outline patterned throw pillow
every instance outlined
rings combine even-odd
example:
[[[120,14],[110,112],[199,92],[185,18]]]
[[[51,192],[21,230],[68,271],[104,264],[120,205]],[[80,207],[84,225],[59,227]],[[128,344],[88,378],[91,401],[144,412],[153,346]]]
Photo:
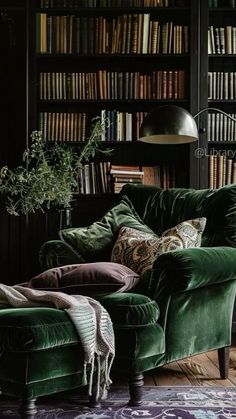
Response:
[[[202,246],[201,245],[202,234],[204,230],[206,223],[206,218],[204,217],[200,217],[202,218],[198,218],[191,220],[184,221],[179,224],[176,226],[167,230],[163,233],[161,237],[174,236],[181,239],[183,243],[183,248],[198,247]]]
[[[205,226],[206,220],[205,218],[200,218],[198,219],[185,221],[176,226],[164,232],[160,238],[154,234],[147,234],[128,227],[122,227],[119,231],[118,237],[112,251],[111,261],[125,265],[140,275],[143,275],[147,270],[151,269],[156,258],[163,253],[185,248],[190,247],[199,247],[201,243],[201,236]]]
[[[128,227],[122,227],[119,231],[118,237],[112,251],[111,261],[125,265],[140,275],[143,275],[145,271],[146,271],[152,267],[154,261],[159,254],[177,249],[183,247],[180,239],[174,236],[160,238],[153,234],[147,234]]]

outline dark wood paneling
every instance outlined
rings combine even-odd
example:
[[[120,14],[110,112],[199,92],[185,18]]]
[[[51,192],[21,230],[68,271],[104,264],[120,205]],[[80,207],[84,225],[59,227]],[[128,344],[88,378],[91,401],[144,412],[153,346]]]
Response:
[[[25,148],[26,132],[26,15],[25,2],[21,1],[1,1],[0,4],[1,17],[0,22],[0,80],[1,102],[0,122],[1,130],[0,153],[0,164],[13,167],[21,162],[22,153]],[[10,284],[15,283],[24,278],[26,270],[26,264],[25,260],[26,248],[25,219],[21,217],[16,217],[10,216],[5,212],[3,200],[1,203],[0,218],[1,237],[0,244],[0,258],[2,270],[2,277],[1,282],[6,282]]]

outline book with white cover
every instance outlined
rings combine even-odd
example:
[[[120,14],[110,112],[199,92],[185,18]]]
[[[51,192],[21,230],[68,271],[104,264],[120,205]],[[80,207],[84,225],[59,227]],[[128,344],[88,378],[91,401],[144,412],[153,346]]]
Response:
[[[120,175],[118,174],[133,175],[144,175],[144,172],[142,171],[131,171],[119,170],[115,170],[111,169],[110,173],[113,174]]]

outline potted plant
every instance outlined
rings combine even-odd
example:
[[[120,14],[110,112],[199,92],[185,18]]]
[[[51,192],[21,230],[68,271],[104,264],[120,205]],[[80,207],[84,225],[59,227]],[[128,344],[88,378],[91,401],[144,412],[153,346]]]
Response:
[[[108,121],[95,118],[92,125],[91,132],[87,140],[82,146],[74,146],[58,143],[50,144],[42,138],[42,133],[38,131],[34,131],[31,135],[31,146],[23,152],[23,164],[13,169],[11,169],[6,166],[2,167],[0,171],[0,193],[4,194],[6,198],[5,205],[8,212],[13,215],[28,214],[33,213],[39,210],[43,212],[48,209],[53,205],[60,209],[64,209],[69,208],[74,194],[78,188],[79,176],[79,170],[81,166],[98,152],[110,154],[111,150],[102,150],[100,146],[101,135],[103,131],[108,126]]]

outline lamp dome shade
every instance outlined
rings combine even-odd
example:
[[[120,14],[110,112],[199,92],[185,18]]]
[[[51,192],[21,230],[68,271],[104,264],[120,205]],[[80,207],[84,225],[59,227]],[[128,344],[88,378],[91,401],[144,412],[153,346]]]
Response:
[[[148,113],[140,127],[140,136],[139,140],[143,142],[157,144],[171,144],[190,143],[198,140],[198,129],[195,121],[192,115],[187,111],[181,107],[169,105],[161,106]]]

